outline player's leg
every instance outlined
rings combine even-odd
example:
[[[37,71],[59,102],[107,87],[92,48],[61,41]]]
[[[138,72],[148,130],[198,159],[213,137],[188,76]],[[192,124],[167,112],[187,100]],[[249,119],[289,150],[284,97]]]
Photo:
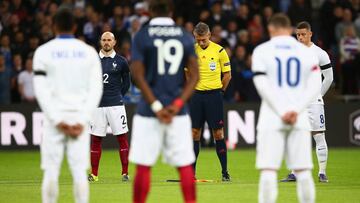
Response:
[[[90,148],[91,160],[91,174],[89,174],[88,179],[90,182],[94,182],[98,181],[98,174],[99,164],[101,156],[102,150],[102,145],[101,147],[103,137],[107,136],[106,135],[107,121],[105,113],[105,107],[99,107],[94,111],[91,123],[91,144]]]
[[[108,109],[107,113],[107,117],[111,128],[114,135],[115,135],[119,145],[119,155],[122,167],[122,181],[129,181],[128,168],[128,157],[129,151],[128,134],[127,136],[128,130],[127,119],[125,107],[126,106],[123,105],[119,106],[115,106]]]
[[[129,156],[130,161],[136,164],[136,171],[133,184],[133,202],[145,202],[148,192],[150,189],[150,167],[154,165],[161,151],[164,137],[164,125],[160,124],[157,118],[151,117],[146,117],[135,115],[133,118],[132,133],[131,140],[131,144]]]
[[[200,150],[200,145],[201,131],[205,121],[205,115],[203,103],[202,99],[203,99],[204,95],[195,92],[191,98],[189,102],[190,111],[190,115],[192,124],[192,128],[193,146],[194,153],[196,158],[194,163],[193,164],[194,171],[196,171],[196,164],[197,160]]]
[[[272,203],[276,202],[277,197],[278,193],[277,178],[277,171],[281,165],[284,152],[285,144],[285,136],[283,132],[272,130],[274,131],[258,131],[257,137],[256,156],[256,166],[260,171],[259,188],[258,197],[259,203],[263,203],[267,202]]]
[[[140,165],[136,165],[136,169],[133,187],[133,202],[136,203],[144,203],[146,200],[148,193],[150,189],[151,171],[151,167],[149,166]]]
[[[83,133],[77,138],[73,139],[71,138],[67,139],[67,157],[72,176],[73,180],[73,191],[76,203],[85,203],[89,202],[89,183],[87,177],[87,170],[89,167],[90,158],[88,153],[90,149],[90,137],[88,136],[89,130],[86,126]]]
[[[312,131],[312,135],[315,141],[316,145],[316,152],[319,166],[319,170],[318,174],[320,183],[321,182],[328,182],[328,180],[326,174],[326,170],[328,154],[328,148],[327,143],[325,137],[325,132],[326,128],[325,125],[325,121],[324,106],[321,104],[314,104],[309,106],[309,118],[311,125]]]
[[[294,170],[297,177],[297,193],[299,202],[304,203],[310,203],[315,202],[315,189],[314,182],[312,177],[311,170],[313,166],[312,161],[312,149],[310,132],[303,130],[296,130],[292,131],[287,140],[287,146],[286,150],[287,154],[286,158],[287,164],[290,169]]]
[[[220,91],[216,91],[206,95],[208,97],[206,100],[205,104],[206,120],[208,124],[210,129],[212,129],[213,136],[215,140],[216,148],[216,152],[221,165],[222,171],[222,180],[225,181],[230,181],[230,178],[227,167],[227,149],[224,137],[223,124],[224,126],[223,117],[223,97]]]
[[[44,135],[40,146],[41,156],[41,167],[43,171],[43,177],[41,190],[42,194],[42,203],[53,203],[57,202],[58,195],[59,191],[58,180],[60,172],[61,163],[63,159],[64,149],[64,135],[58,134],[56,129],[48,125],[47,121],[45,121],[44,130]]]
[[[196,192],[194,180],[194,171],[192,165],[195,159],[194,153],[192,148],[191,123],[189,116],[183,114],[183,116],[175,116],[172,122],[167,128],[166,131],[165,143],[163,151],[165,161],[171,165],[177,167],[179,173],[181,185],[184,201],[188,203],[195,202],[196,198]]]

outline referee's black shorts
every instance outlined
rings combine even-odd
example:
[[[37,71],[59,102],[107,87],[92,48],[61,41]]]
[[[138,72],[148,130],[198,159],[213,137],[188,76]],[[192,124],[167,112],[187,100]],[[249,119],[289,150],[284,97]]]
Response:
[[[223,128],[224,123],[223,120],[223,96],[220,88],[214,90],[202,91],[196,90],[191,98],[189,103],[190,109],[190,114],[192,122],[192,128],[196,128],[198,129],[203,127],[205,120],[211,129],[218,129]]]

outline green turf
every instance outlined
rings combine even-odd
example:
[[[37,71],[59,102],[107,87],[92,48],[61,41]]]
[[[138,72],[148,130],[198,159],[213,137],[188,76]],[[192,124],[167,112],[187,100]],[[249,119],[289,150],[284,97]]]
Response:
[[[39,151],[0,151],[0,202],[40,202],[41,172],[39,168]],[[255,150],[238,150],[229,152],[229,169],[232,179],[232,183],[223,183],[219,182],[209,183],[197,183],[197,190],[198,202],[208,203],[209,202],[257,202],[257,193],[258,171],[254,170],[255,154]],[[333,149],[330,149],[328,168],[328,174],[330,182],[327,184],[318,184],[316,178],[317,202],[336,203],[351,203],[360,202],[360,149]],[[104,151],[100,165],[100,181],[91,184],[91,202],[131,202],[132,190],[132,183],[121,183],[119,158],[117,151]],[[167,179],[177,179],[178,175],[174,169],[159,162],[153,169],[151,190],[148,198],[149,202],[157,203],[160,202],[182,202],[182,199],[178,183],[168,183],[164,181]],[[216,154],[214,150],[202,150],[200,154],[198,165],[197,178],[202,179],[207,179],[220,180],[220,166]],[[64,163],[60,180],[60,191],[59,202],[73,202],[71,180],[66,163]],[[296,188],[294,183],[279,183],[280,188],[279,191],[278,202],[296,202]],[[285,177],[287,171],[283,168],[279,173],[279,178]],[[134,166],[130,165],[130,175],[133,179]],[[316,176],[317,164],[315,164],[314,177]]]

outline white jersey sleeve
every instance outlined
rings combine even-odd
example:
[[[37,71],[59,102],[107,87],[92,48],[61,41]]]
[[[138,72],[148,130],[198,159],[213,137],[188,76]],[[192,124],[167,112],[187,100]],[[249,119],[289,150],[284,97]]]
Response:
[[[34,89],[35,95],[40,106],[44,114],[49,120],[49,121],[55,125],[59,124],[63,120],[60,116],[59,109],[55,106],[53,106],[55,97],[53,97],[54,91],[51,84],[51,80],[47,77],[48,71],[48,67],[44,60],[44,52],[40,48],[35,51],[33,59],[33,68],[35,76],[34,77]]]

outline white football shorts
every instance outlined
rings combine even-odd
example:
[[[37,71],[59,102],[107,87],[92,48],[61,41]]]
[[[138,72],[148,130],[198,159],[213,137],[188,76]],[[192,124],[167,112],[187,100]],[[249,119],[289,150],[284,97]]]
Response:
[[[129,131],[128,129],[126,112],[125,107],[124,105],[120,105],[118,106],[102,107],[96,108],[96,109],[93,114],[92,121],[90,122],[91,128],[91,134],[96,136],[105,137],[106,135],[106,131],[109,124],[110,127],[113,135],[118,135],[126,133]]]
[[[283,158],[285,157],[286,162],[288,169],[292,170],[305,169],[312,169],[313,165],[312,160],[312,152],[311,154],[312,147],[311,143],[312,141],[310,132],[306,130],[294,130],[290,131],[272,130],[264,130],[262,131],[258,131],[257,138],[257,144],[256,148],[257,152],[256,157],[256,168],[261,169],[271,169],[278,170],[281,166]]]
[[[89,168],[90,158],[90,140],[89,129],[88,125],[85,125],[83,133],[76,139],[68,137],[61,133],[56,127],[52,126],[45,120],[44,123],[44,129],[42,138],[40,146],[41,156],[41,169],[45,170],[50,169],[60,169],[64,154],[66,153],[68,164],[71,169],[83,170],[87,170]]]
[[[325,120],[324,105],[322,104],[310,104],[307,109],[308,113],[309,121],[310,121],[311,131],[325,131],[326,129],[325,124]]]
[[[195,162],[195,156],[193,150],[193,144],[191,128],[191,121],[189,115],[175,116],[169,125],[163,124],[155,117],[146,117],[138,115],[135,115],[133,119],[131,142],[129,160],[136,164],[148,166],[153,166],[156,162],[161,152],[163,155],[163,161],[173,166],[178,167],[186,166]]]

